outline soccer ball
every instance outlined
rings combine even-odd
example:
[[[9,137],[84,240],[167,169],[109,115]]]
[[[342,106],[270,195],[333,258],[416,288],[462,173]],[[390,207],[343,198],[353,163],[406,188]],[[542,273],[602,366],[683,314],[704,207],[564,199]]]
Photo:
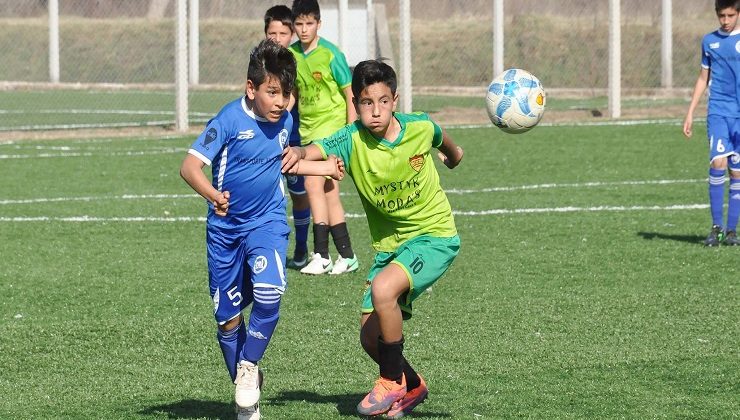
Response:
[[[486,96],[486,106],[489,117],[494,125],[508,133],[522,133],[528,131],[538,124],[544,114],[546,99],[545,91],[539,79],[527,71],[520,69],[508,69],[496,77],[489,86]]]

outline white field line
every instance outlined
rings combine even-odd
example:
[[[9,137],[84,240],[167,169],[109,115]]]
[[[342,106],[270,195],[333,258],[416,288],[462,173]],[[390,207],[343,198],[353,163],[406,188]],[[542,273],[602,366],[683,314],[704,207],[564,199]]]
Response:
[[[561,184],[540,184],[504,187],[494,187],[478,189],[454,189],[444,190],[448,194],[469,194],[526,190],[546,189],[557,188],[587,188],[609,186],[659,185],[665,185],[689,183],[706,183],[707,179],[687,179],[683,180],[659,180],[637,181],[605,182],[569,183]],[[94,202],[112,200],[166,199],[172,199],[195,198],[200,196],[196,194],[147,194],[141,195],[125,194],[127,195],[107,196],[59,197],[51,198],[13,199],[0,200],[0,205],[28,204],[45,203],[74,202]],[[348,193],[341,193],[341,195],[355,195]]]
[[[16,154],[0,154],[0,160],[5,159],[21,159],[44,158],[55,158],[78,157],[107,156],[141,156],[167,154],[182,153],[184,154],[187,150],[187,148],[164,148],[160,150],[134,151],[107,153],[79,152],[45,153],[41,153],[32,155]]]
[[[676,119],[639,119],[637,120],[617,120],[595,121],[590,121],[553,123],[543,122],[539,123],[537,127],[571,127],[594,126],[619,126],[652,125],[658,124],[661,125],[681,125],[684,120]],[[485,124],[472,124],[446,125],[445,128],[456,129],[469,129],[494,128],[493,124],[483,123]],[[695,118],[694,121],[697,122],[705,121],[705,118]]]
[[[558,183],[544,184],[539,184],[505,187],[494,187],[478,189],[454,189],[444,190],[448,194],[463,194],[487,192],[503,192],[525,190],[547,189],[558,188],[574,188],[597,187],[620,186],[658,185],[684,184],[691,183],[706,183],[707,179],[684,179],[682,180],[658,180],[636,181],[600,182],[570,183],[556,184]]]
[[[690,204],[686,205],[654,206],[608,206],[540,208],[506,209],[495,209],[480,211],[453,211],[454,216],[477,216],[543,213],[607,212],[652,211],[673,211],[707,209],[709,204]],[[172,222],[204,222],[206,217],[97,217],[84,215],[82,216],[58,217],[41,216],[37,217],[0,217],[0,222],[127,222],[155,222],[159,223]],[[348,213],[344,216],[350,218],[364,218],[365,214]]]

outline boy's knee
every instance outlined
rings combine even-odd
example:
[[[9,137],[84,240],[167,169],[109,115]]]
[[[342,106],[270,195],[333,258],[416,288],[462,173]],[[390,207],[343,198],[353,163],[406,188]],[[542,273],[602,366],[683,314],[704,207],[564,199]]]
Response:
[[[225,323],[218,326],[219,330],[223,332],[229,331],[234,329],[236,328],[241,324],[242,320],[242,316],[240,313],[238,316],[230,320]]]

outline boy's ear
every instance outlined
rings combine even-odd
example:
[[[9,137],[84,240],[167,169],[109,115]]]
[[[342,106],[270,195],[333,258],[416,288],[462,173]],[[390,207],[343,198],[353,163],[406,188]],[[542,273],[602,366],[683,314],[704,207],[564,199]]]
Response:
[[[248,98],[248,99],[253,100],[255,99],[255,89],[256,91],[254,84],[251,80],[248,79],[246,83],[245,89],[245,93]]]
[[[396,93],[393,98],[393,106],[392,110],[395,111],[396,111],[396,108],[399,97],[398,93]]]

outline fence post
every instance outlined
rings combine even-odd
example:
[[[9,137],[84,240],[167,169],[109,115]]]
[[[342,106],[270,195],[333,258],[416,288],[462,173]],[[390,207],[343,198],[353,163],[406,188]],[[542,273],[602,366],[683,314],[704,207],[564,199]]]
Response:
[[[49,78],[51,83],[58,83],[60,80],[60,54],[59,21],[59,7],[58,0],[49,0],[48,5],[49,42]]]
[[[179,133],[188,130],[188,93],[187,28],[187,0],[175,0],[176,16],[175,71],[176,120],[176,129]]]
[[[609,0],[609,53],[608,86],[609,84],[608,103],[609,112],[611,118],[621,118],[621,25],[620,0]]]
[[[337,0],[338,14],[338,46],[341,51],[346,52],[347,50],[347,46],[346,25],[348,17],[348,0]]]
[[[199,85],[199,0],[189,0],[189,43],[189,69],[190,85]]]
[[[669,89],[673,87],[672,49],[672,0],[662,0],[662,12],[661,63],[661,84],[663,88]]]
[[[377,56],[376,38],[375,23],[375,16],[373,2],[372,0],[366,0],[367,26],[367,43],[368,59],[375,59]]]
[[[493,79],[504,71],[504,0],[493,0],[493,29]]]
[[[401,112],[407,113],[412,111],[412,74],[411,51],[411,30],[410,7],[410,0],[400,0],[399,4],[400,30],[400,61],[401,67],[400,76],[402,89],[401,90]]]

